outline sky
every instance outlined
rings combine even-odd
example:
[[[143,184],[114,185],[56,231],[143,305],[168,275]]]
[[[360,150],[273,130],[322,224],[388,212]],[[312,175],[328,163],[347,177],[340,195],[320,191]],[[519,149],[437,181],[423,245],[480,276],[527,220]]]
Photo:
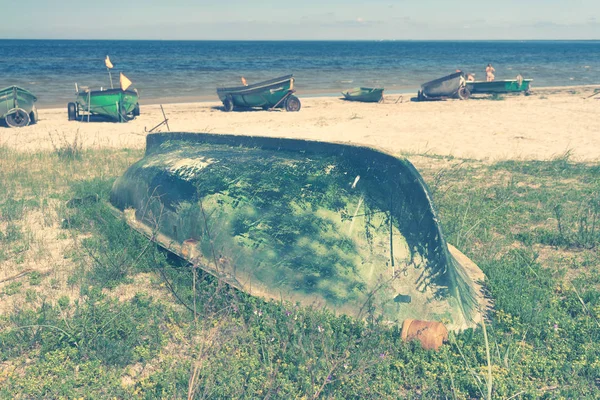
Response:
[[[536,40],[596,40],[600,39],[600,0],[496,0],[475,2],[443,0],[300,0],[293,1],[279,0],[127,0],[119,2],[76,1],[70,0],[29,0],[24,3],[10,0],[0,0],[0,8],[4,17],[0,29],[0,39],[147,39],[170,40]]]

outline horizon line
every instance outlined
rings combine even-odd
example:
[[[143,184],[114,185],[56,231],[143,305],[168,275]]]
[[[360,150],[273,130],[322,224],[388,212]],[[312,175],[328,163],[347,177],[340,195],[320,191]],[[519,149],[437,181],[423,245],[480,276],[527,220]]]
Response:
[[[596,39],[138,39],[118,39],[96,38],[76,39],[78,38],[0,38],[0,41],[7,40],[26,40],[49,41],[167,41],[180,42],[184,41],[205,42],[555,42],[559,41],[566,42],[589,42],[600,41],[600,38]]]

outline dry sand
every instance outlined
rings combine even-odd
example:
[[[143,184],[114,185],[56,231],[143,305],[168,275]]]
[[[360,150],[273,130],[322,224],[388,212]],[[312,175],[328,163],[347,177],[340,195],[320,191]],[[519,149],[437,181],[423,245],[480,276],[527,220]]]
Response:
[[[418,103],[409,101],[410,95],[404,95],[403,101],[395,102],[400,95],[387,95],[383,104],[373,104],[348,102],[338,98],[302,98],[302,110],[296,113],[273,111],[223,112],[219,102],[203,103],[169,104],[164,106],[172,132],[202,132],[285,137],[373,145],[395,153],[425,153],[483,160],[522,159],[547,160],[570,152],[573,159],[583,161],[599,161],[600,154],[600,96],[585,99],[594,93],[594,87],[537,89],[533,96],[507,95],[500,102],[487,98]],[[39,124],[19,129],[0,128],[0,144],[21,151],[37,151],[72,142],[76,136],[86,148],[144,148],[146,131],[162,121],[159,105],[142,105],[142,115],[134,120],[124,124],[105,122],[68,122],[66,108],[40,110]]]

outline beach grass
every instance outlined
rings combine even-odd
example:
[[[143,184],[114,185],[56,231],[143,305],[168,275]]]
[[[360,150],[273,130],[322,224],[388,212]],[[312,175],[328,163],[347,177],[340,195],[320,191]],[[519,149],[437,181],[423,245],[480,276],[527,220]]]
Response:
[[[451,334],[449,343],[438,352],[425,351],[416,343],[402,342],[399,327],[382,326],[370,318],[363,321],[281,302],[265,302],[236,290],[170,256],[132,230],[107,207],[111,183],[142,155],[142,150],[83,150],[74,141],[58,142],[52,152],[19,153],[0,147],[0,266],[4,274],[0,279],[0,397],[7,398],[258,398],[485,398],[491,385],[491,398],[598,398],[600,394],[600,254],[600,165],[574,162],[569,152],[549,161],[504,161],[495,163],[427,155],[409,155],[430,186],[448,240],[474,260],[488,276],[487,289],[494,303],[484,334],[480,329]]]

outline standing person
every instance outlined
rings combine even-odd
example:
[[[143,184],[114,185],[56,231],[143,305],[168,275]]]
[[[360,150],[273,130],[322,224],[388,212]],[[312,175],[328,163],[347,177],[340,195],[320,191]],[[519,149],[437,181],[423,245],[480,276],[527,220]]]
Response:
[[[490,82],[494,81],[495,79],[495,74],[494,76],[495,70],[491,63],[487,65],[486,69],[486,73],[487,81]]]

